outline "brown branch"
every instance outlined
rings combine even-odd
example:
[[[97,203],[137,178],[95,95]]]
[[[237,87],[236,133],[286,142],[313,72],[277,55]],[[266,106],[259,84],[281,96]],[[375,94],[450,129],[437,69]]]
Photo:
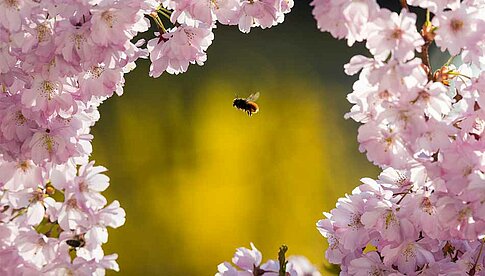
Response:
[[[407,4],[406,0],[400,0],[400,1],[402,8],[407,10],[408,12],[409,10],[409,8]]]
[[[422,62],[425,67],[426,72],[429,80],[431,81],[433,78],[433,73],[430,62],[429,55],[429,48],[433,41],[435,36],[434,29],[434,28],[429,20],[429,13],[427,13],[427,20],[423,26],[422,25],[421,34],[422,38],[423,36],[424,43],[421,49],[421,56]]]
[[[429,47],[431,43],[431,41],[429,42],[425,42],[421,49],[421,58],[423,63],[427,68],[427,70],[428,80],[432,80],[433,76],[433,74],[430,62],[429,55]]]

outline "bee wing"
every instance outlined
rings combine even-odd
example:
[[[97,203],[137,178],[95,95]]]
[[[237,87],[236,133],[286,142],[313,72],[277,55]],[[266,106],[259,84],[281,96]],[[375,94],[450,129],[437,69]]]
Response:
[[[251,101],[255,101],[259,98],[260,94],[261,93],[258,92],[254,93],[250,95],[246,98],[246,100]]]

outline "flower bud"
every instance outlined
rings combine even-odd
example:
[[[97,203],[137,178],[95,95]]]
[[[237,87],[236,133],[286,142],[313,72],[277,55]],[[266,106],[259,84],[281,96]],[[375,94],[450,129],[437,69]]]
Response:
[[[435,31],[436,27],[433,26],[430,22],[426,22],[423,26],[421,30],[421,34],[425,41],[428,44],[434,40],[435,36],[436,35],[434,31]]]

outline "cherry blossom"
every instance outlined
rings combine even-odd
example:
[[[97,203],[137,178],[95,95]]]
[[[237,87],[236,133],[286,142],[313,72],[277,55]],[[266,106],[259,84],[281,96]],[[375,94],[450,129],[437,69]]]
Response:
[[[110,203],[102,194],[109,186],[109,179],[103,166],[95,166],[89,157],[92,151],[90,130],[101,116],[97,109],[102,102],[115,94],[123,95],[124,75],[134,69],[138,59],[150,57],[151,64],[150,75],[158,78],[164,71],[174,75],[187,71],[190,64],[203,65],[207,58],[206,52],[214,37],[212,30],[217,24],[236,25],[250,14],[255,21],[247,27],[269,27],[282,22],[285,14],[291,10],[293,0],[268,1],[264,0],[244,4],[236,0],[138,1],[130,0],[122,1],[104,0],[82,1],[0,1],[0,265],[0,275],[65,275],[104,275],[106,269],[119,270],[116,254],[105,255],[102,245],[108,241],[108,228],[117,228],[125,223],[125,212],[116,200]],[[148,31],[151,25],[159,30],[146,44],[144,39],[134,41],[138,34]],[[299,261],[302,268],[307,264],[303,261]]]
[[[203,65],[208,58],[205,52],[212,42],[214,36],[210,27],[193,27],[181,25],[183,26],[171,28],[170,32],[163,34],[158,38],[154,38],[148,42],[148,49],[150,53],[150,59],[152,63],[150,69],[150,75],[154,77],[159,77],[165,71],[171,74],[178,74],[187,71],[189,63]]]
[[[177,74],[187,71],[191,64],[203,65],[207,59],[207,50],[214,38],[213,30],[218,24],[235,25],[245,34],[255,27],[268,28],[281,23],[294,4],[294,0],[170,0],[122,1],[104,0],[82,1],[0,1],[0,274],[54,275],[63,274],[104,275],[106,269],[119,270],[116,254],[105,255],[102,245],[108,241],[107,227],[116,228],[125,224],[125,212],[116,200],[109,204],[102,193],[110,186],[106,168],[95,165],[89,158],[92,151],[90,130],[99,118],[98,106],[114,94],[123,95],[124,75],[134,69],[139,58],[150,58],[150,76],[157,77],[164,73]],[[362,184],[337,202],[337,206],[317,223],[317,228],[330,244],[325,256],[330,262],[340,265],[341,274],[434,275],[449,273],[475,275],[484,268],[485,208],[482,201],[485,191],[485,141],[484,81],[485,49],[485,4],[478,0],[401,0],[402,10],[392,11],[380,6],[375,0],[313,0],[311,4],[318,28],[339,39],[345,38],[349,47],[356,42],[364,42],[371,56],[355,55],[343,69],[349,75],[359,74],[347,99],[353,106],[346,116],[360,123],[357,139],[360,151],[383,170],[378,179],[362,178]],[[286,263],[284,254],[262,264],[262,253],[251,243],[251,249],[239,247],[231,263],[223,262],[218,267],[218,275],[277,275],[284,272],[293,275],[320,275],[304,257],[290,257]],[[449,60],[433,69],[429,48],[434,42]],[[416,26],[418,17],[408,5],[427,10],[424,26]],[[148,31],[152,25],[156,30],[149,40],[133,40],[138,34]]]
[[[356,55],[344,66],[345,74],[360,74],[347,98],[353,106],[345,116],[361,123],[357,137],[360,151],[366,153],[368,159],[383,170],[378,179],[362,178],[362,183],[349,194],[339,199],[334,210],[324,213],[325,218],[317,222],[317,228],[329,243],[325,256],[328,261],[340,265],[341,275],[478,275],[484,266],[485,227],[483,198],[485,189],[485,161],[483,135],[485,128],[485,118],[483,98],[484,34],[484,1],[428,0],[400,1],[403,10],[394,12],[378,6],[376,1],[315,0],[311,3],[318,28],[339,39],[346,38],[349,46],[365,40],[371,56]],[[432,69],[429,48],[433,41],[443,51],[448,51],[449,61]],[[424,26],[416,26],[417,17],[407,4],[428,9]],[[458,55],[464,64],[452,64]]]
[[[399,15],[383,8],[376,19],[369,23],[368,32],[368,37],[372,37],[372,39],[368,39],[366,45],[369,49],[376,59],[385,60],[392,52],[393,57],[399,60],[408,60],[414,58],[414,51],[418,49],[424,44],[424,41],[417,31],[415,26],[416,24],[416,15],[412,13],[408,13],[404,9]]]
[[[361,185],[350,194],[339,200],[334,211],[324,213],[325,218],[317,223],[317,228],[328,241],[327,258],[332,263],[339,264],[343,275],[364,275],[371,274],[394,275],[434,275],[454,273],[458,275],[475,275],[484,266],[482,250],[485,227],[483,216],[483,170],[485,163],[483,152],[483,111],[480,105],[483,69],[483,21],[482,4],[472,1],[406,1],[411,5],[427,8],[434,14],[432,20],[430,11],[419,36],[416,27],[416,16],[408,11],[405,4],[399,14],[382,8],[376,17],[367,23],[367,46],[374,57],[354,56],[345,67],[345,72],[350,75],[361,72],[348,99],[354,105],[346,116],[362,124],[359,129],[358,138],[361,151],[366,152],[368,159],[383,169],[378,179],[364,178]],[[428,48],[433,41],[444,51],[449,50],[450,60],[432,73]],[[458,67],[450,63],[460,52],[465,63]],[[356,233],[352,225],[363,225],[359,228],[361,240],[347,239]],[[351,45],[352,37],[323,28],[337,38],[346,37]],[[326,10],[340,9],[341,2],[326,3]],[[315,14],[319,26],[322,19],[319,14],[323,6],[315,5]],[[349,218],[355,218],[355,222],[348,224]],[[393,31],[400,34],[393,37]]]
[[[251,249],[241,247],[237,249],[232,260],[235,266],[228,262],[224,262],[218,265],[218,271],[215,276],[236,276],[245,275],[249,276],[254,275],[258,275],[275,276],[280,275],[280,260],[269,260],[262,264],[262,253],[251,243]],[[319,276],[321,275],[315,267],[303,256],[291,256],[285,261],[286,275],[297,276],[309,275],[314,276]],[[280,258],[282,252],[280,248]]]
[[[432,22],[437,27],[435,40],[437,45],[443,50],[447,49],[451,55],[457,55],[463,48],[474,48],[481,40],[483,43],[484,35],[481,31],[485,22],[485,17],[478,7],[469,6],[465,4],[461,4],[456,10],[448,10],[437,13]]]

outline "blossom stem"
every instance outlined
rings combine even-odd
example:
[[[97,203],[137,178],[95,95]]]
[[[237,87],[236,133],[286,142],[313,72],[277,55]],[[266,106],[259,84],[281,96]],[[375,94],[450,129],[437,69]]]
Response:
[[[280,267],[278,275],[281,276],[285,276],[286,274],[286,266],[288,262],[286,261],[285,256],[286,251],[287,253],[288,248],[286,245],[282,245],[279,250],[278,255],[278,260],[280,264]]]
[[[171,11],[167,9],[162,6],[161,6],[156,10],[159,11],[163,11],[167,13],[167,14],[171,14],[172,12]]]
[[[462,77],[469,79],[470,79],[472,78],[468,76],[460,73],[461,72],[455,71],[451,71],[447,73],[450,75],[452,75]]]
[[[403,194],[403,195],[396,204],[399,205],[404,198],[405,198],[408,193],[407,193]]]
[[[10,219],[10,221],[14,221],[13,220],[27,212],[27,209],[29,208],[23,208],[19,209],[17,214]]]
[[[455,253],[455,255],[452,259],[454,263],[455,262],[458,260],[458,254],[464,255],[462,254],[464,254],[461,250],[457,249]]]
[[[483,249],[484,241],[482,238],[480,249],[474,264],[473,266],[468,273],[471,276],[475,275],[476,271],[476,267],[478,263],[478,261],[481,255]]]
[[[165,17],[170,20],[170,16],[171,17],[169,13],[168,13],[163,10],[159,10],[160,15],[161,14]]]
[[[453,61],[456,56],[456,55],[452,56],[451,56],[445,64],[445,66],[449,66]]]
[[[164,27],[163,23],[156,12],[152,12],[150,15],[156,23],[163,33],[166,33],[167,32],[165,26]]]

